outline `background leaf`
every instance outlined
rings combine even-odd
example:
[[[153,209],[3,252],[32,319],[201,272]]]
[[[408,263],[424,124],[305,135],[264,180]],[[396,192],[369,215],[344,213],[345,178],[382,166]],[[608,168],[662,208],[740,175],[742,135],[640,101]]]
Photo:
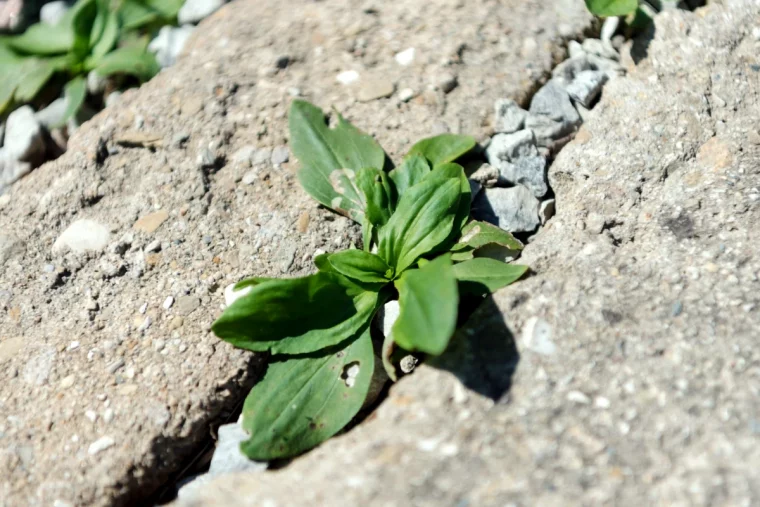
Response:
[[[585,0],[586,5],[590,12],[600,17],[623,16],[636,11],[638,4],[638,0]]]
[[[339,275],[328,272],[320,272],[304,278],[275,280],[253,285],[249,293],[235,301],[212,326],[213,332],[222,339],[238,347],[254,351],[270,350],[276,354],[298,354],[309,353],[335,345],[353,334],[371,319],[378,305],[383,302],[377,292],[366,291]]]
[[[94,44],[90,53],[91,58],[95,60],[99,60],[109,52],[115,45],[118,39],[120,31],[118,13],[109,11],[106,16],[103,29],[99,39]]]
[[[347,277],[369,283],[388,283],[392,275],[392,270],[384,260],[378,256],[371,253],[360,250],[352,249],[328,255],[329,262],[336,271]]]
[[[36,24],[29,27],[24,33],[8,40],[8,46],[20,52],[32,55],[52,55],[66,53],[72,49],[74,42],[74,31],[70,24],[60,23],[55,26],[51,26],[40,24]]]
[[[21,68],[21,72],[15,93],[15,100],[18,102],[26,102],[31,101],[55,73],[56,69],[53,61],[46,59],[41,59],[31,58],[24,61]]]
[[[456,177],[443,180],[427,179],[411,188],[406,193],[400,200],[397,209],[385,227],[380,230],[378,254],[399,274],[414,263],[419,257],[432,251],[448,238],[451,232],[459,205],[461,189],[460,182]]]
[[[160,68],[153,54],[138,47],[124,47],[115,50],[105,55],[93,69],[102,76],[109,76],[115,74],[125,74],[132,75],[143,81],[147,81],[159,72]]]
[[[64,124],[78,112],[84,102],[87,92],[85,77],[79,76],[68,82],[64,89],[65,97],[67,102],[65,112],[60,125]]]
[[[424,156],[434,166],[454,161],[474,148],[476,144],[475,139],[469,136],[450,134],[443,134],[433,137],[424,139],[414,144],[407,155],[418,154]]]
[[[528,270],[527,266],[507,264],[497,260],[488,258],[477,258],[454,265],[453,271],[456,278],[460,283],[460,288],[464,291],[477,294],[485,294],[494,292],[514,282],[523,276]]]
[[[396,193],[399,198],[410,188],[420,182],[431,171],[431,167],[423,155],[419,154],[411,154],[406,157],[400,166],[390,171],[389,176],[394,183]]]
[[[374,369],[374,352],[368,327],[352,342],[343,349],[319,356],[290,358],[283,361],[270,363],[263,379],[255,385],[246,399],[243,410],[243,427],[252,437],[241,444],[241,451],[252,460],[265,461],[296,456],[312,448],[336,434],[358,413],[366,398]]]
[[[459,299],[456,280],[450,258],[445,254],[419,268],[405,272],[396,283],[399,294],[400,314],[392,329],[393,340],[404,349],[438,355],[444,351],[456,328],[457,308]]]
[[[333,129],[329,128],[322,110],[306,101],[294,100],[290,108],[289,123],[291,148],[301,164],[298,176],[303,188],[313,197],[323,205],[360,222],[364,211],[363,197],[351,177],[359,170],[365,168],[383,168],[385,161],[385,153],[373,138],[357,129],[338,115],[338,125]]]

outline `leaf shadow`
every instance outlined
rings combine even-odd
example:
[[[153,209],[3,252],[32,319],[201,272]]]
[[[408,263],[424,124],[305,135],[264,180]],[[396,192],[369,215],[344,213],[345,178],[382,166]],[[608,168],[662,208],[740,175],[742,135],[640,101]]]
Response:
[[[436,368],[448,371],[456,376],[467,388],[491,399],[497,403],[505,403],[512,384],[512,379],[520,359],[513,334],[508,327],[500,310],[491,296],[488,296],[473,313],[465,325],[455,335],[445,353],[440,356],[427,359],[426,364]]]

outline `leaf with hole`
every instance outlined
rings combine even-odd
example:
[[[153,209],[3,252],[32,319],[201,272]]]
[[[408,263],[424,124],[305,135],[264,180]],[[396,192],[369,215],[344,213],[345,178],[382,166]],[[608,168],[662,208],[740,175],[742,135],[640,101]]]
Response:
[[[418,154],[424,157],[434,166],[455,161],[472,150],[477,144],[474,138],[469,136],[453,134],[442,134],[437,136],[421,140],[411,147],[408,155]]]
[[[453,268],[454,275],[459,282],[461,291],[476,294],[487,294],[498,290],[520,279],[528,270],[527,266],[505,263],[491,258],[476,258],[456,264]]]
[[[355,178],[356,172],[364,168],[383,168],[385,163],[385,153],[373,138],[357,129],[336,112],[338,121],[336,128],[330,128],[326,122],[323,111],[310,103],[300,100],[294,100],[290,108],[289,121],[291,149],[301,163],[298,176],[303,188],[321,204],[361,223],[365,207],[364,197],[356,185]]]
[[[640,0],[585,0],[586,6],[592,14],[602,17],[623,16],[636,11]]]
[[[387,283],[393,278],[393,270],[382,258],[374,254],[359,250],[353,249],[331,254],[327,258],[333,268],[338,272],[345,276],[362,282],[373,283]]]
[[[451,261],[446,254],[427,263],[423,267],[405,272],[396,282],[399,295],[399,316],[392,329],[393,340],[400,346],[410,351],[418,351],[435,355],[442,354],[455,330],[457,318],[457,308],[459,300],[457,285]]]
[[[261,461],[292,457],[311,449],[340,431],[360,410],[367,396],[374,369],[374,352],[368,326],[357,337],[353,337],[344,347],[321,354],[304,357],[293,357],[270,363],[263,379],[255,385],[246,399],[243,409],[243,428],[252,436],[241,444],[241,451],[251,459]]]
[[[213,332],[219,337],[238,347],[254,351],[270,351],[275,354],[302,354],[314,352],[335,345],[354,333],[370,320],[385,297],[376,292],[367,291],[334,272],[322,272],[302,278],[269,281],[251,286],[251,291],[231,304],[212,326]]]
[[[459,178],[437,179],[427,179],[409,189],[399,201],[397,208],[386,225],[379,231],[379,241],[378,254],[399,274],[412,265],[420,257],[432,251],[446,241],[452,230],[459,207],[461,190]]]

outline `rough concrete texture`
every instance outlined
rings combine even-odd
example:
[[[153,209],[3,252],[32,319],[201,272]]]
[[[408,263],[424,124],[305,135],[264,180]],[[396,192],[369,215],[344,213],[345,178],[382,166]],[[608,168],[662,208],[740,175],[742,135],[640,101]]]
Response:
[[[418,138],[448,129],[487,136],[494,99],[504,96],[525,101],[561,53],[565,38],[578,36],[591,22],[580,0],[517,0],[473,3],[460,0],[384,2],[359,7],[340,0],[306,1],[247,0],[226,5],[200,26],[179,63],[137,91],[125,92],[120,102],[80,127],[63,157],[32,172],[0,199],[0,505],[137,505],[198,451],[212,424],[222,423],[255,380],[261,361],[218,340],[208,331],[224,300],[224,286],[249,275],[296,276],[312,271],[311,259],[316,249],[337,250],[359,240],[358,230],[343,218],[320,209],[297,187],[293,162],[272,165],[272,150],[287,143],[286,111],[292,96],[299,93],[324,107],[334,106],[360,127],[376,135],[396,158]],[[417,97],[404,104],[396,96],[360,103],[356,101],[369,78],[391,80],[395,90],[413,89]],[[355,69],[360,79],[349,87],[338,84],[336,74]],[[414,46],[414,60],[402,66],[393,56]],[[73,233],[53,249],[62,232],[78,221]],[[83,219],[101,225],[93,229],[81,226]]]
[[[513,334],[519,350],[515,375],[510,380],[509,341],[501,342],[505,353],[500,359],[492,346],[466,350],[467,339],[442,362],[458,371],[463,383],[446,371],[424,366],[395,385],[381,407],[360,426],[278,471],[219,479],[193,505],[757,505],[760,501],[760,286],[760,142],[758,132],[760,49],[757,35],[760,6],[756,1],[730,0],[690,13],[671,10],[657,19],[656,37],[647,48],[648,55],[629,76],[610,83],[574,142],[563,150],[549,172],[558,213],[526,248],[522,258],[537,274],[500,292],[482,308],[464,334],[480,339]]]

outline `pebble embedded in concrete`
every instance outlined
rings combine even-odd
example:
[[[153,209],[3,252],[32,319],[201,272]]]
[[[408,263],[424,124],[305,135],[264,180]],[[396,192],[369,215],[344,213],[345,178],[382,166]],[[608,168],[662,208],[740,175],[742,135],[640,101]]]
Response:
[[[53,245],[53,253],[59,253],[69,250],[75,253],[82,253],[90,251],[95,252],[104,250],[109,243],[111,236],[110,229],[106,226],[100,223],[90,219],[80,219],[69,225],[60,235]]]

